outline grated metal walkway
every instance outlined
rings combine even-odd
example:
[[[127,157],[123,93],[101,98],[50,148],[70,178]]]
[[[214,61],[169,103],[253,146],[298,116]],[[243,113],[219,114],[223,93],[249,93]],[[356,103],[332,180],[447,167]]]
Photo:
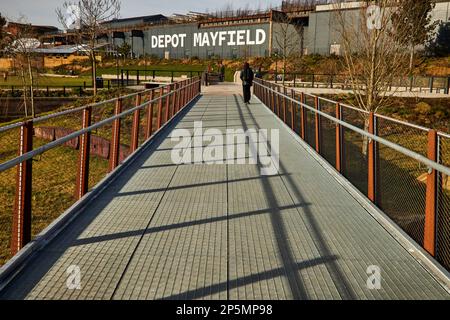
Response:
[[[171,160],[171,151],[175,143],[166,135],[142,152],[135,162],[74,221],[27,266],[0,295],[2,299],[330,299],[449,299],[449,295],[422,265],[405,249],[324,169],[265,107],[257,103],[245,106],[235,88],[212,87],[175,126],[188,129],[195,134],[192,121],[203,121],[203,128],[217,128],[223,131],[228,128],[280,128],[280,170],[277,176],[261,176],[258,165],[201,164],[193,165],[174,165]],[[382,283],[381,290],[368,290],[366,269],[372,265],[381,267]],[[68,277],[67,268],[72,265],[79,265],[81,273],[81,290],[69,290],[66,285]]]

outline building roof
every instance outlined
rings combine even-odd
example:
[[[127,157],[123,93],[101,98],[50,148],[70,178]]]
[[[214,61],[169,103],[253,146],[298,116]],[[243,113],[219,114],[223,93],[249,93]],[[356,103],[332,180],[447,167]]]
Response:
[[[109,20],[111,21],[104,22],[104,24],[109,24],[120,23],[138,21],[145,23],[150,23],[159,22],[163,20],[167,20],[169,19],[165,16],[161,14],[156,14],[158,15],[151,15],[135,17],[124,18]]]

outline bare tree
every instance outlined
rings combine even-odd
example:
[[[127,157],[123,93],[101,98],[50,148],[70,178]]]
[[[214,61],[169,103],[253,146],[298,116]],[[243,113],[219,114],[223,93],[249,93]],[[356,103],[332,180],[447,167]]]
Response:
[[[81,0],[77,2],[66,1],[61,7],[56,9],[58,19],[63,26],[67,29],[71,28],[75,18],[78,22],[79,26],[76,30],[77,37],[79,44],[84,44],[89,55],[92,68],[92,80],[94,91],[94,95],[97,95],[97,86],[96,82],[97,66],[96,54],[97,40],[100,35],[106,31],[105,22],[109,21],[119,16],[121,6],[121,2],[118,0]]]
[[[285,76],[289,59],[295,55],[303,56],[304,40],[304,25],[300,23],[296,23],[292,17],[283,12],[274,11],[273,15],[275,23],[277,23],[273,33],[275,42],[277,49],[277,57],[282,58],[283,81],[283,85],[285,82]]]
[[[40,43],[31,25],[25,22],[24,18],[21,18],[22,23],[18,24],[17,32],[8,35],[8,44],[5,49],[8,55],[13,59],[15,68],[21,78],[23,89],[23,99],[25,114],[28,118],[28,99],[30,104],[31,112],[31,117],[34,118],[35,116],[34,93],[35,81],[38,75],[37,69],[39,65],[37,58],[36,50],[40,45]],[[29,99],[28,94],[30,94]]]
[[[375,112],[381,107],[387,104],[389,99],[396,91],[390,88],[395,77],[404,76],[407,72],[408,51],[406,46],[395,40],[405,36],[406,28],[398,28],[393,21],[396,8],[394,0],[379,0],[375,1],[364,1],[360,8],[352,10],[346,10],[344,1],[334,4],[334,20],[340,39],[342,59],[346,73],[356,101],[356,107],[369,112]],[[366,131],[369,125],[369,119],[366,113],[361,113],[364,119]],[[366,154],[367,146],[367,138],[362,149]]]
[[[398,6],[398,10],[394,13],[393,20],[396,29],[403,30],[398,34],[402,37],[395,39],[399,42],[409,47],[410,52],[409,73],[412,74],[414,61],[415,51],[418,46],[427,44],[431,39],[433,32],[437,26],[437,22],[431,22],[431,12],[435,7],[435,2],[431,0],[400,0]]]

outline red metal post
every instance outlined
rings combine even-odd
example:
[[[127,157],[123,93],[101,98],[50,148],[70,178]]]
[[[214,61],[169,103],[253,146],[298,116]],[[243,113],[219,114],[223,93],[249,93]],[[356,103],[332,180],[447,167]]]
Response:
[[[342,172],[342,167],[341,163],[342,157],[342,136],[341,138],[342,131],[342,127],[341,125],[337,123],[336,126],[336,170],[340,172]],[[336,117],[338,120],[342,120],[341,113],[341,107],[339,103],[336,103]]]
[[[17,165],[16,188],[14,209],[12,227],[11,252],[14,255],[22,249],[25,245],[31,241],[31,220],[32,198],[32,159],[30,159]],[[33,150],[33,121],[28,121],[23,124],[20,129],[20,133],[19,150],[18,155],[20,156]]]
[[[321,149],[320,140],[320,115],[316,112],[315,115],[315,134],[316,148],[316,152],[319,153],[320,153]],[[320,107],[319,103],[319,99],[316,95],[314,101],[316,111],[319,111]]]
[[[153,120],[154,104],[152,103],[150,103],[147,109],[147,117],[146,126],[145,137],[146,141],[151,137],[153,129]],[[149,101],[152,101],[154,98],[154,91],[153,89],[150,93]]]
[[[291,128],[294,132],[295,130],[295,108],[294,103],[291,99],[290,103],[291,117]],[[292,99],[295,99],[295,93],[294,89],[291,89],[291,95]]]
[[[171,97],[170,93],[171,91],[172,85],[168,85],[167,87],[166,85],[166,90],[167,90],[166,94],[167,94],[165,106],[165,123],[169,121],[170,117],[170,103]]]
[[[178,113],[179,109],[179,97],[178,93],[179,83],[175,83],[174,88],[175,91],[174,92],[173,110],[173,115],[176,115]]]
[[[438,187],[437,189],[438,179],[438,172],[434,169],[430,169],[427,177],[426,200],[425,225],[424,228],[424,249],[429,252],[433,256],[435,256],[436,223],[437,199]],[[428,136],[428,158],[433,161],[438,162],[438,141],[437,134],[436,130],[430,130]]]
[[[304,141],[306,137],[306,111],[303,105],[305,102],[305,96],[303,92],[301,92],[300,96],[300,100],[302,104],[300,105],[300,131],[301,137]]]
[[[162,96],[164,95],[164,87],[161,87],[159,91],[159,95],[158,110],[157,122],[158,124],[158,130],[161,128],[162,124],[162,116],[163,100]]]
[[[375,177],[376,177],[375,148],[375,142],[373,139],[369,139],[368,148],[368,197],[372,202],[376,202],[376,187],[375,185],[376,181]],[[374,114],[372,111],[369,115],[369,127],[368,129],[370,134],[375,134],[375,119]]]
[[[112,130],[112,135],[110,148],[109,171],[111,172],[112,171],[118,166],[119,162],[120,137],[120,136],[121,118],[114,120]],[[122,103],[123,103],[121,98],[118,98],[116,104],[115,111],[115,115],[119,115],[122,111]]]
[[[131,139],[131,151],[132,153],[136,151],[138,147],[139,143],[139,139],[140,119],[140,109],[139,109],[134,112],[132,128]],[[142,103],[142,98],[140,93],[136,97],[136,107],[141,105]]]
[[[287,119],[287,100],[285,96],[287,95],[287,91],[286,87],[283,87],[283,94],[286,95],[282,97],[283,101],[283,122],[286,123]]]
[[[270,95],[270,107],[271,111],[275,113],[275,95],[274,88],[275,88],[273,84],[271,84],[270,87],[271,88]]]
[[[89,170],[90,148],[90,138],[91,134],[88,132],[80,137],[80,146],[78,162],[78,168],[76,186],[76,193],[75,198],[78,200],[82,198],[88,191],[89,185],[88,186],[89,178]],[[82,121],[82,128],[87,128],[91,126],[91,122],[92,108],[88,107],[83,110]]]

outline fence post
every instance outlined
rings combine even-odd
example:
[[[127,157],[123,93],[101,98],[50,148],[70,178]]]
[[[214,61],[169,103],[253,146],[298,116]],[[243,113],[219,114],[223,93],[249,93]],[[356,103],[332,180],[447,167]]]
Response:
[[[160,91],[159,94],[158,112],[158,116],[157,120],[158,126],[158,130],[161,128],[162,124],[162,116],[163,100],[162,96],[164,95],[164,87],[161,87],[159,91]]]
[[[135,70],[137,71],[137,79],[136,77],[137,81],[137,85],[141,84],[140,83],[140,74],[139,70]]]
[[[433,256],[435,256],[436,211],[437,211],[437,192],[438,174],[436,170],[430,168],[427,178],[426,199],[425,226],[424,224],[424,249],[429,252]],[[438,141],[437,134],[436,130],[430,130],[428,136],[428,148],[427,153],[430,160],[437,162],[438,160]]]
[[[295,112],[294,103],[291,99],[291,105],[290,103],[291,109],[291,127],[292,131],[295,131]],[[294,89],[291,89],[291,98],[294,99],[295,99],[295,93]]]
[[[131,153],[135,152],[137,150],[139,143],[139,137],[140,117],[140,109],[139,109],[134,112],[132,128],[131,139]],[[136,107],[141,105],[142,98],[140,92],[136,97],[136,104],[135,102]]]
[[[433,93],[434,79],[434,77],[430,77],[429,80],[429,87],[430,93]]]
[[[368,197],[374,204],[376,201],[376,178],[375,180],[376,174],[375,148],[375,142],[373,139],[369,139],[368,146]],[[370,112],[369,117],[369,127],[368,129],[369,133],[375,135],[375,117],[373,112]]]
[[[342,159],[342,126],[338,123],[336,123],[336,169],[338,172],[342,172],[342,167],[341,163]],[[336,103],[336,117],[338,120],[342,120],[341,111],[341,107],[340,103]]]
[[[153,117],[154,107],[153,109],[154,103],[150,102],[150,103],[147,110],[147,119],[146,126],[145,137],[146,141],[151,137],[153,129]],[[154,98],[154,90],[151,90],[150,92],[150,96],[149,98],[151,102]]]
[[[283,92],[285,96],[283,96],[282,98],[283,100],[283,122],[286,123],[287,117],[287,102],[286,97],[284,97],[287,95],[287,91],[286,87],[283,87]]]
[[[14,210],[13,217],[12,228],[11,251],[13,255],[20,251],[25,245],[31,241],[31,220],[32,198],[32,158],[17,165],[16,186]],[[33,121],[27,121],[20,128],[19,153],[19,157],[24,154],[33,150]]]
[[[300,123],[301,131],[300,129],[301,137],[304,141],[306,137],[306,111],[303,105],[305,102],[305,95],[302,91],[301,93],[300,98],[302,104],[300,105],[300,117],[301,125]]]
[[[170,103],[171,97],[170,93],[172,90],[172,85],[168,85],[167,87],[166,85],[167,91],[166,95],[167,93],[165,108],[165,123],[169,121],[170,113]]]
[[[320,139],[320,116],[316,111],[315,116],[315,134],[316,150],[318,154],[319,152],[319,155],[321,150]],[[315,108],[318,112],[320,109],[320,102],[318,96],[315,96],[314,102],[315,106]]]
[[[120,134],[121,118],[114,120],[112,128],[112,135],[110,147],[109,171],[110,172],[114,170],[118,165],[119,160],[120,138]],[[115,115],[121,114],[122,110],[122,99],[118,98],[116,102],[115,111]]]
[[[270,84],[270,108],[273,113],[275,113],[275,100],[274,96],[275,98],[274,85],[272,84]]]
[[[90,142],[91,133],[89,132],[80,137],[80,145],[78,163],[78,169],[76,187],[76,199],[79,200],[88,192],[89,184],[88,186],[89,178],[89,168],[90,150],[91,140]],[[92,107],[87,107],[83,110],[82,121],[82,128],[84,129],[90,127],[91,123]]]

